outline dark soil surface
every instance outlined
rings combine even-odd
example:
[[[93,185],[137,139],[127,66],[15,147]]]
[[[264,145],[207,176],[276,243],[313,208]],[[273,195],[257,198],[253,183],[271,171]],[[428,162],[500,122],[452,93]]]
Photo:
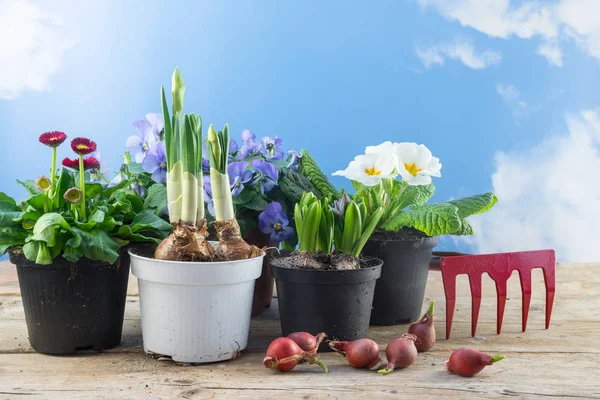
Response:
[[[276,266],[284,268],[318,270],[352,270],[371,267],[377,265],[378,261],[369,257],[362,257],[359,259],[351,255],[341,254],[329,254],[322,252],[313,253],[301,252],[293,252],[286,255],[272,257],[271,263]]]
[[[378,231],[374,231],[369,240],[382,241],[403,241],[417,240],[429,237],[424,233],[420,231],[413,228],[402,228],[400,231],[396,232]]]

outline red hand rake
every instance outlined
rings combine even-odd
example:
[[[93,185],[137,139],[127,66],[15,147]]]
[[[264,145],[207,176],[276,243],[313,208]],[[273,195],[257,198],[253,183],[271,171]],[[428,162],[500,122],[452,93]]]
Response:
[[[545,328],[549,328],[555,292],[555,254],[554,250],[531,251],[478,255],[455,255],[461,253],[435,253],[440,256],[439,260],[432,260],[432,267],[436,270],[438,264],[442,274],[446,300],[446,338],[449,340],[456,301],[456,275],[465,274],[469,276],[472,299],[471,335],[475,337],[480,308],[482,292],[482,275],[485,271],[495,282],[497,294],[497,333],[500,334],[503,320],[507,294],[507,281],[515,269],[519,272],[522,294],[522,332],[526,329],[531,297],[531,270],[538,267],[543,270],[546,289],[546,309]]]

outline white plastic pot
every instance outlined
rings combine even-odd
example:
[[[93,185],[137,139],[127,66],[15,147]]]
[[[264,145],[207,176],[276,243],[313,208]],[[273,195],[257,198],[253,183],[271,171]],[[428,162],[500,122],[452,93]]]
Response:
[[[253,259],[225,262],[185,262],[157,260],[140,256],[130,251],[132,272],[138,279],[144,351],[171,356],[174,361],[190,363],[205,363],[232,359],[240,351],[247,347],[253,295],[255,281],[261,274],[264,255]]]

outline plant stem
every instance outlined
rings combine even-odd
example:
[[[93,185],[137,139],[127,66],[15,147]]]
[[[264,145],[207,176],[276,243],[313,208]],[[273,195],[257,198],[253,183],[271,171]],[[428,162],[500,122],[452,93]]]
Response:
[[[86,215],[86,202],[85,187],[84,164],[83,155],[79,155],[79,162],[80,184],[80,189],[82,193],[82,197],[80,201],[80,216],[82,221],[85,221]]]
[[[55,193],[56,189],[55,188],[56,167],[57,149],[56,147],[52,147],[52,153],[51,176],[51,187],[49,191],[47,193],[46,203],[46,207],[48,207],[48,199],[53,197]],[[50,209],[53,210],[54,206],[54,201],[50,201]]]

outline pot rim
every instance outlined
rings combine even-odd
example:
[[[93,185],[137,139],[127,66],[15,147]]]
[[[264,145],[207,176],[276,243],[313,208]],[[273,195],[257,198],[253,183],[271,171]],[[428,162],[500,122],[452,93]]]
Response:
[[[9,259],[10,262],[17,267],[28,268],[68,268],[81,267],[85,268],[98,267],[120,268],[124,257],[128,256],[125,248],[123,248],[118,251],[120,254],[117,260],[112,264],[105,261],[96,260],[92,260],[86,257],[81,257],[78,261],[74,262],[69,261],[63,258],[62,254],[53,259],[51,264],[39,264],[26,258],[23,252],[15,253],[13,249],[8,251]]]
[[[346,284],[366,282],[379,279],[381,275],[383,263],[381,259],[374,257],[367,257],[371,259],[377,260],[377,264],[369,267],[351,270],[322,270],[312,269],[290,268],[279,266],[269,262],[273,277],[277,280],[281,280],[303,284],[323,284],[327,285],[336,284]]]
[[[440,235],[434,236],[428,236],[420,238],[412,239],[381,239],[374,236],[376,235],[371,235],[368,240],[368,241],[377,242],[403,242],[408,243],[421,242],[425,242],[438,241],[440,237]],[[379,231],[379,235],[388,233],[387,232],[383,231]],[[396,233],[394,232],[389,232],[392,233]]]
[[[129,255],[133,258],[159,263],[166,264],[173,264],[191,266],[197,265],[198,266],[218,265],[219,264],[223,265],[226,264],[236,264],[247,263],[251,260],[262,259],[266,256],[266,252],[264,252],[259,256],[247,259],[226,261],[187,261],[165,260],[158,259],[139,255],[134,252],[135,248],[128,250]]]

